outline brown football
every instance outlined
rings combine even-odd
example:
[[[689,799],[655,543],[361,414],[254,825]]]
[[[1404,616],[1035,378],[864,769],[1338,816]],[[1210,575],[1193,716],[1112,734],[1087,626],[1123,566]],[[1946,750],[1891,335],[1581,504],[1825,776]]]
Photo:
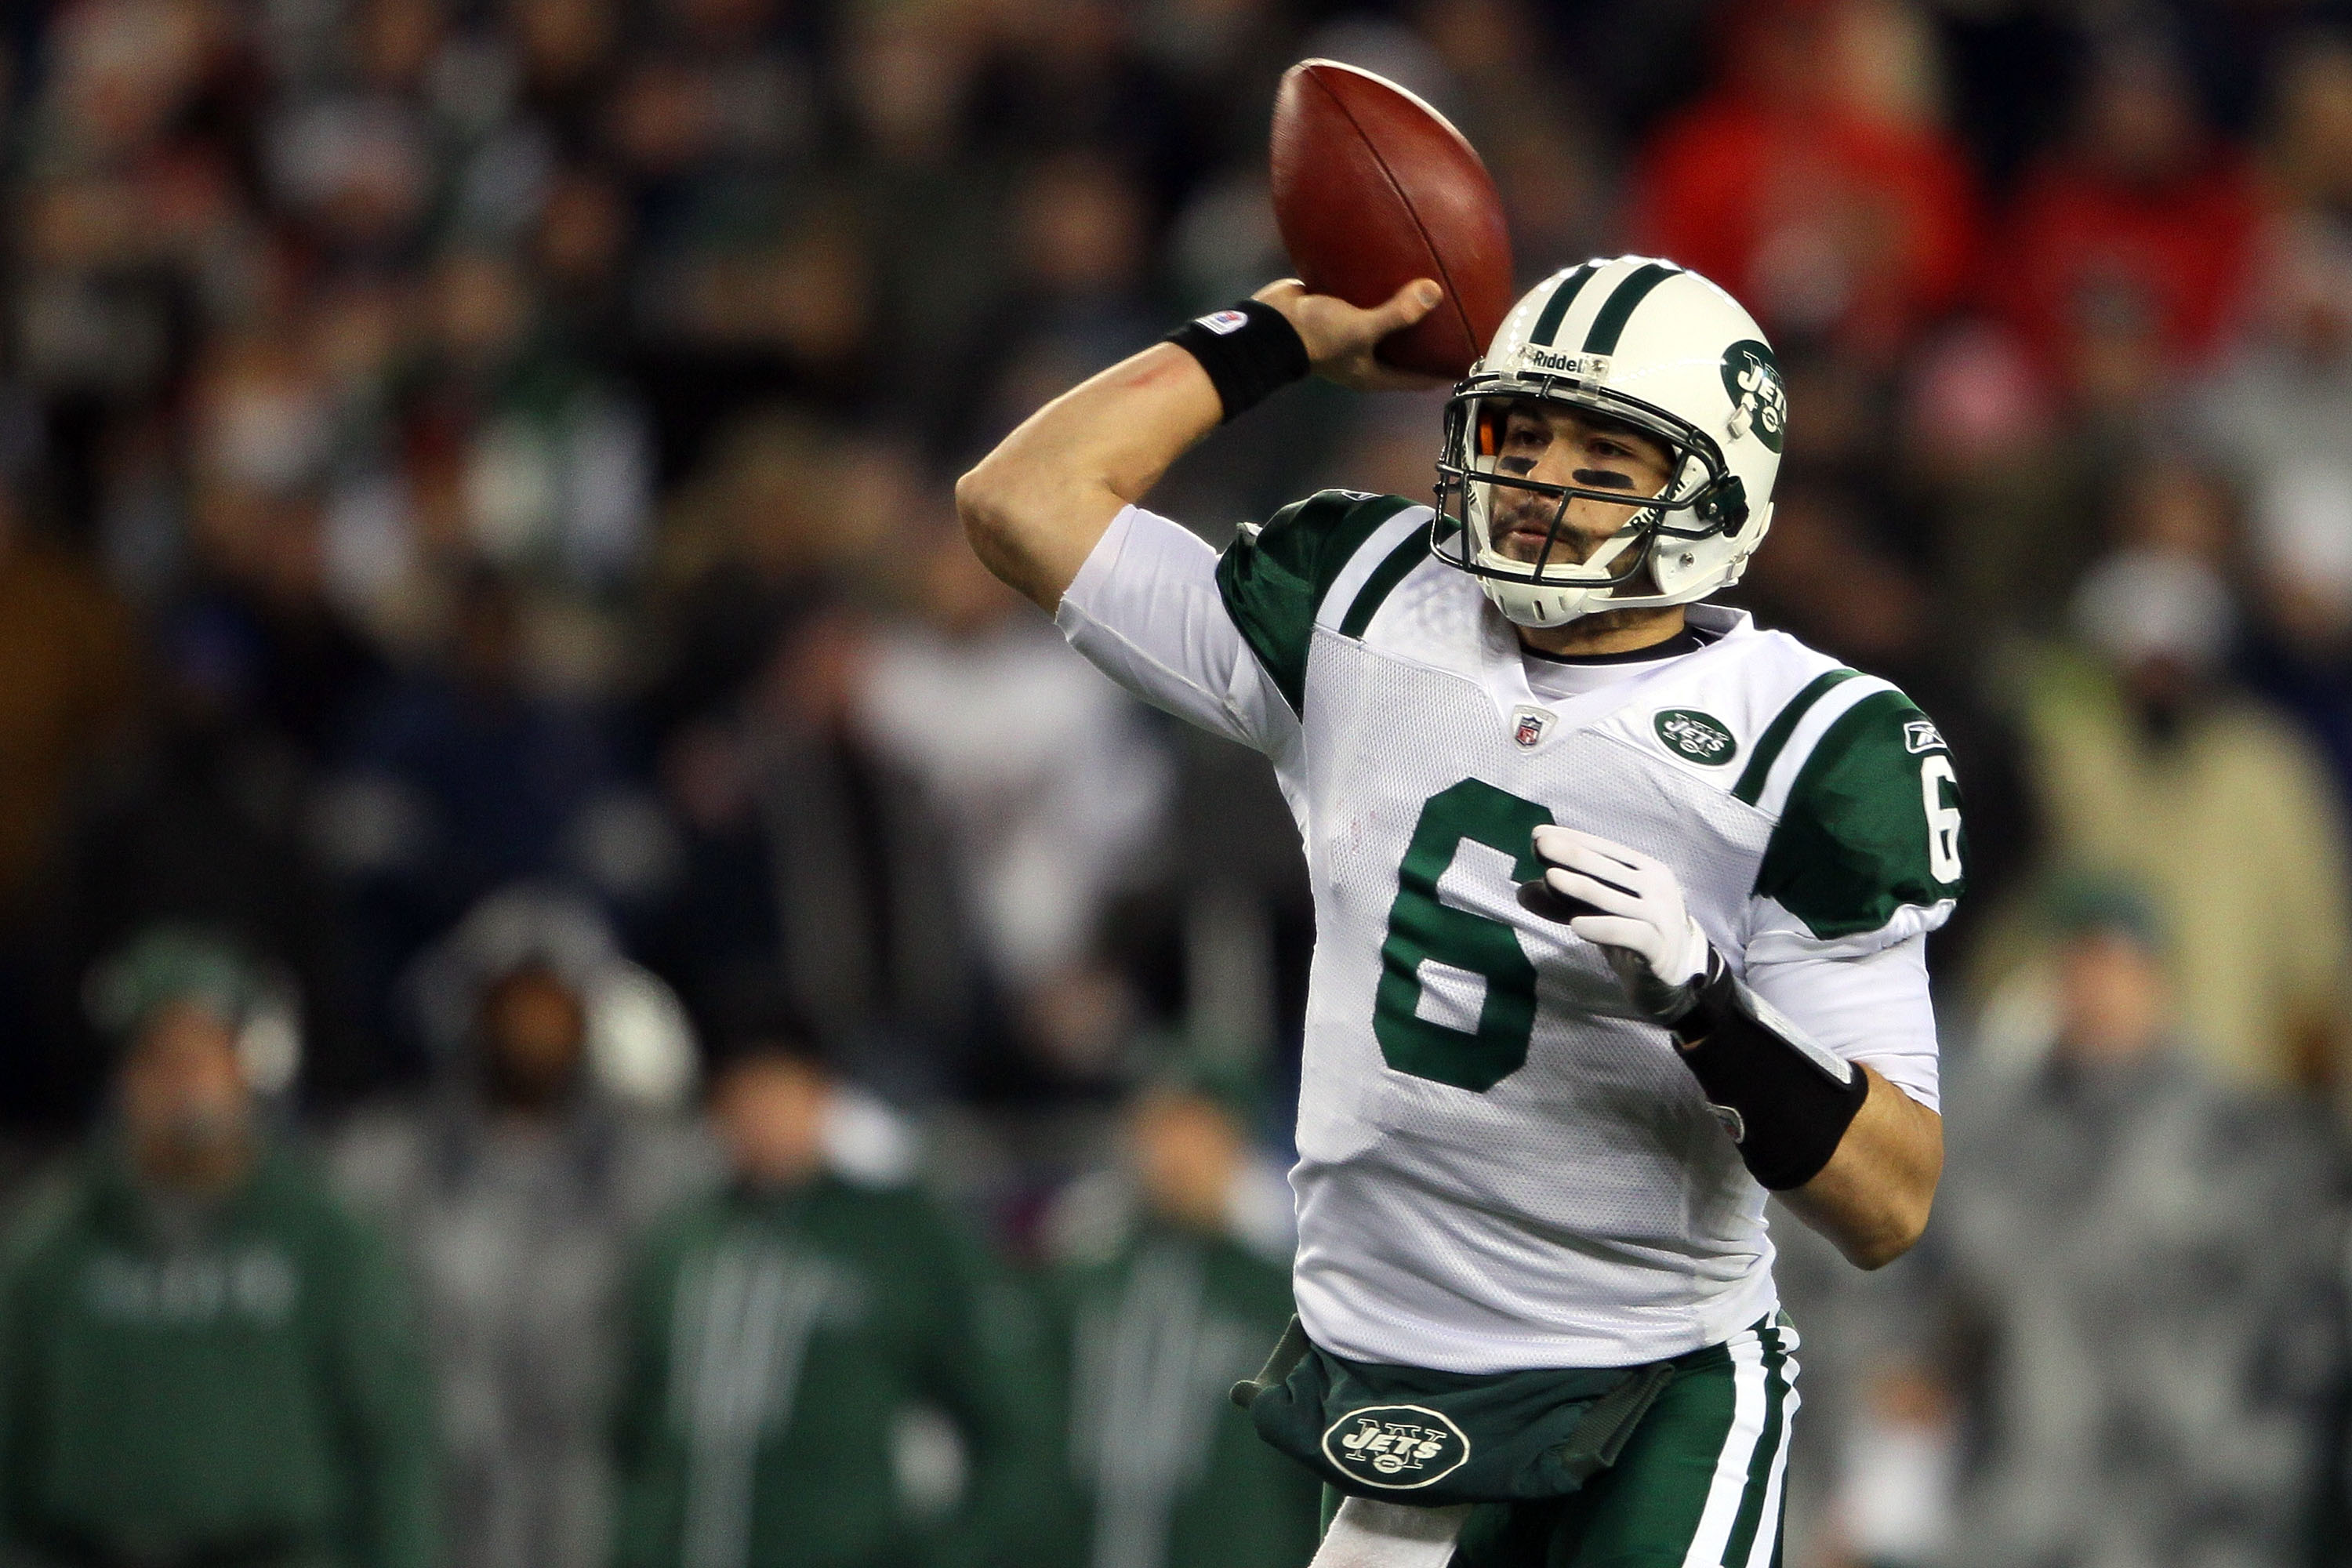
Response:
[[[1395,367],[1450,377],[1461,376],[1482,353],[1511,305],[1514,277],[1509,238],[1500,199],[1478,154],[1454,126],[1419,98],[1375,74],[1331,60],[1309,59],[1286,72],[1276,99],[1271,142],[1272,196],[1279,230],[1298,276],[1310,289],[1367,307],[1380,304],[1414,278],[1433,277],[1446,289],[1445,300],[1426,319],[1381,342],[1376,357]]]

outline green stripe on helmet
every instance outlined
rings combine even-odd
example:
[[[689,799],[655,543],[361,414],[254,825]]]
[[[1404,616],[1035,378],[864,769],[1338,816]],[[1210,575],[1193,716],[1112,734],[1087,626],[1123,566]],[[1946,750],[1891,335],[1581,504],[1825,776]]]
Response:
[[[1530,342],[1549,346],[1554,345],[1559,329],[1574,299],[1599,268],[1599,262],[1587,262],[1570,272],[1555,289],[1536,323],[1529,339]]]
[[[1635,269],[1620,283],[1596,315],[1582,349],[1587,354],[1613,355],[1626,323],[1637,304],[1667,278],[1682,270],[1668,264],[1653,262]]]

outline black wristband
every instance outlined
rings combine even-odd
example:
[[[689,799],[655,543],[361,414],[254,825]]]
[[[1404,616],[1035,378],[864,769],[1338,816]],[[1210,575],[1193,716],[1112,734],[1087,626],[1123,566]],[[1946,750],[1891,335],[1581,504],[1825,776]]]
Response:
[[[1671,1026],[1683,1059],[1729,1132],[1752,1174],[1769,1190],[1784,1191],[1805,1184],[1827,1164],[1868,1094],[1868,1081],[1860,1068],[1839,1059],[1733,978],[1718,952],[1711,955],[1707,975],[1698,985],[1696,1004]]]
[[[1305,377],[1311,368],[1308,354],[1296,329],[1277,309],[1258,300],[1246,300],[1187,322],[1167,334],[1163,340],[1189,352],[1207,373],[1222,401],[1223,421],[1230,421],[1278,389]]]

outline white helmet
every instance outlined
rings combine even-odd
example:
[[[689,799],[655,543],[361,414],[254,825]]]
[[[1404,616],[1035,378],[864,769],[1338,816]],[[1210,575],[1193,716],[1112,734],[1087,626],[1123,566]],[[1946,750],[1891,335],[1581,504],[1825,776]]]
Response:
[[[1737,582],[1770,522],[1770,496],[1786,433],[1787,396],[1775,354],[1748,312],[1717,285],[1667,261],[1622,256],[1561,269],[1520,298],[1448,403],[1444,447],[1439,464],[1438,557],[1476,576],[1487,596],[1515,624],[1551,627],[1599,610],[1673,605],[1700,599]],[[1580,563],[1549,559],[1569,501],[1579,495],[1622,505],[1625,492],[1544,483],[1496,471],[1506,405],[1528,398],[1565,404],[1622,422],[1667,445],[1671,477],[1664,490]],[[1494,548],[1490,489],[1501,485],[1559,498],[1551,538],[1534,563],[1513,558]],[[1647,566],[1651,591],[1619,592],[1638,583]]]

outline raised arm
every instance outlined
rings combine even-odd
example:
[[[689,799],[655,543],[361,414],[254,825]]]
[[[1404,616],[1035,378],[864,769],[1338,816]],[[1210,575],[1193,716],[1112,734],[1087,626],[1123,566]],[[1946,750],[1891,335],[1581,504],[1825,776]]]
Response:
[[[976,554],[998,577],[1051,613],[1113,518],[1147,493],[1173,462],[1219,424],[1225,414],[1217,387],[1198,359],[1184,348],[1163,342],[1106,370],[1049,403],[1013,430],[956,485],[958,510]],[[1390,333],[1418,321],[1441,298],[1437,284],[1423,279],[1375,309],[1362,310],[1335,298],[1309,294],[1294,279],[1269,284],[1254,297],[1275,307],[1297,332],[1313,373],[1359,390],[1427,386],[1433,381],[1378,364],[1372,348]]]

